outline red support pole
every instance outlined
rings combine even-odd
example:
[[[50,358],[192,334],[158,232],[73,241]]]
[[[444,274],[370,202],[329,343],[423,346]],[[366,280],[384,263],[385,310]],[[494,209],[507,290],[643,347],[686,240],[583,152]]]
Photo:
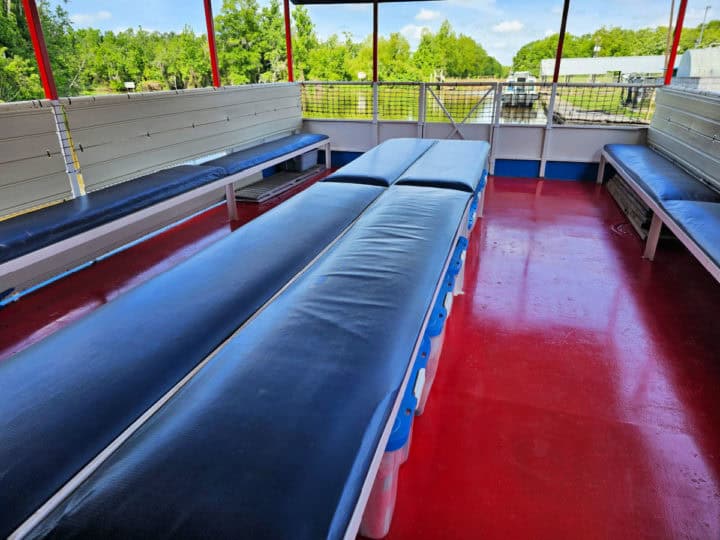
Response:
[[[35,54],[39,72],[46,98],[52,100],[58,100],[58,95],[47,49],[45,42],[42,28],[35,0],[23,0],[23,6]]]
[[[681,0],[678,12],[673,38],[672,46],[665,73],[664,84],[668,85],[671,83],[673,75],[675,60],[676,60],[679,43],[683,27],[684,19],[687,6],[687,0]]]
[[[558,45],[556,50],[556,54],[553,78],[553,83],[557,83],[560,75],[560,67],[565,38],[568,14],[569,10],[570,0],[564,0],[564,3]]]
[[[284,18],[285,30],[286,52],[287,59],[288,81],[290,82],[294,82],[293,57],[291,24],[289,0],[284,0]]]
[[[213,82],[213,86],[217,88],[221,86],[216,44],[215,40],[214,21],[212,9],[211,0],[204,0],[204,6],[205,14],[210,57]]]
[[[378,4],[377,0],[373,1],[373,82],[378,82]]]

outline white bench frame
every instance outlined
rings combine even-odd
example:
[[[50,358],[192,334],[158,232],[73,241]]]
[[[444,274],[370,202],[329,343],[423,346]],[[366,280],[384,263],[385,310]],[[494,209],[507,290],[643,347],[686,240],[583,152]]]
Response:
[[[227,209],[230,220],[238,220],[238,213],[233,183],[250,177],[268,168],[315,149],[324,149],[326,169],[331,167],[331,139],[328,138],[266,161],[250,168],[217,180],[100,226],[0,264],[0,293],[11,288],[10,299],[30,287],[95,259],[103,254],[125,245],[167,225],[167,221],[157,226],[152,226],[151,230],[143,229],[137,234],[127,235],[128,230],[142,228],[143,222],[170,217],[171,224],[203,208],[197,208],[197,203],[207,201],[214,191],[224,187]],[[182,215],[177,215],[178,208],[182,210]],[[98,243],[103,247],[91,246]]]
[[[720,268],[663,208],[651,197],[645,191],[616,160],[603,149],[601,155],[596,183],[603,184],[605,168],[606,164],[610,164],[649,208],[653,213],[652,219],[644,250],[643,257],[651,261],[654,259],[663,223],[667,226],[673,233],[687,248],[691,253],[710,273],[716,280],[720,282]]]

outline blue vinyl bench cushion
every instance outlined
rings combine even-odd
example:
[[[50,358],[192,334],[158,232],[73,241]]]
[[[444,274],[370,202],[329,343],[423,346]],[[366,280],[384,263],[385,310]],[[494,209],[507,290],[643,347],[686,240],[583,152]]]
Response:
[[[328,139],[328,135],[316,134],[296,134],[265,143],[232,153],[227,155],[204,163],[204,165],[217,166],[223,168],[228,176],[237,173],[273,159],[279,158],[288,153],[298,150],[315,143]]]
[[[667,201],[664,209],[701,248],[716,265],[720,267],[720,203],[693,201]]]
[[[394,183],[414,162],[434,145],[436,141],[429,139],[398,138],[388,140],[366,152],[325,179],[326,182],[361,183],[388,187]]]
[[[371,462],[407,370],[426,315],[468,200],[467,194],[452,190],[393,186],[362,216],[345,236],[233,338],[206,366],[33,532],[64,538],[78,533],[88,537],[225,537],[313,539],[343,537]]]
[[[182,165],[163,170],[90,193],[84,196],[15,217],[0,223],[0,264],[123,217],[211,182],[225,176],[225,171],[219,167]]]
[[[605,151],[622,166],[625,171],[658,203],[671,200],[687,200],[720,202],[720,193],[714,191],[670,161],[646,146],[625,144],[612,144],[605,146]]]
[[[0,537],[6,536],[60,487],[231,334],[327,246],[384,190],[378,187],[360,185],[316,184],[172,269],[121,296],[72,325],[0,364],[0,530]]]
[[[439,140],[412,164],[397,180],[397,185],[411,185],[447,188],[473,192],[483,188],[484,178],[487,170],[490,145],[484,141],[444,140]]]

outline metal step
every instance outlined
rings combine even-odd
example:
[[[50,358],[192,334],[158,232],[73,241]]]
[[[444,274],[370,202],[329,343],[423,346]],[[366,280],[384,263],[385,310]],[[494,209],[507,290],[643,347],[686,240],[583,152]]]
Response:
[[[324,165],[317,165],[305,171],[301,172],[280,171],[272,175],[257,182],[244,187],[236,191],[236,200],[246,202],[253,202],[260,203],[279,195],[288,190],[308,180],[324,169]]]

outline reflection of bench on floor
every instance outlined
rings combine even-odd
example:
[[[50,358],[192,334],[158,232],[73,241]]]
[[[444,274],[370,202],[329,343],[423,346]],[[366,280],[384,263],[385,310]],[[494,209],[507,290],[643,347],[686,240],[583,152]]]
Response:
[[[188,537],[339,538],[357,531],[366,507],[381,511],[376,529],[371,518],[363,532],[380,535],[392,514],[392,506],[379,506],[373,485],[385,485],[386,456],[407,456],[412,417],[424,390],[422,374],[434,353],[464,259],[474,202],[482,189],[487,145],[477,142],[473,153],[447,147],[431,161],[452,174],[412,179],[413,185],[401,185],[402,175],[428,152],[407,152],[415,143],[389,141],[395,157],[376,162],[383,150],[362,155],[350,169],[359,182],[319,182],[179,265],[123,295],[58,333],[0,364],[0,416],[13,436],[0,438],[0,462],[7,464],[0,481],[0,535],[5,536],[23,524],[19,532],[40,536],[157,536],[169,532]],[[450,160],[468,159],[464,179],[442,156]],[[366,185],[369,176],[379,185]]]
[[[720,281],[720,140],[716,137],[720,127],[720,98],[713,95],[665,88],[658,90],[655,114],[648,132],[648,146],[614,144],[605,146],[602,152],[598,178],[599,183],[603,181],[605,164],[611,165],[641,199],[654,212],[646,242],[644,257],[653,260],[664,223],[713,276]]]
[[[117,123],[118,115],[137,114],[134,107],[139,106],[131,100],[108,106],[112,114],[105,124],[97,124],[96,116],[102,114],[93,109],[92,114],[82,108],[82,98],[67,106],[70,125],[79,125],[74,134],[77,144],[84,149],[78,152],[86,181],[95,190],[85,195],[0,222],[0,296],[21,290],[74,267],[216,202],[224,190],[230,219],[237,219],[234,186],[255,181],[262,170],[313,150],[324,148],[328,166],[330,141],[327,136],[314,134],[285,135],[302,124],[299,107],[290,108],[280,124],[275,121],[246,130],[241,127],[249,121],[243,116],[223,118],[222,129],[234,129],[226,137],[208,142],[208,131],[194,126],[219,113],[240,113],[237,107],[258,106],[255,102],[235,105],[230,103],[219,110],[203,108],[207,97],[202,92],[198,95],[167,96],[165,100],[154,99],[156,119],[152,116],[131,122]],[[100,167],[109,156],[138,144],[138,159],[117,158]],[[164,169],[166,162],[200,161],[203,155],[217,155],[221,152],[227,154],[198,165],[181,165]],[[126,139],[139,130],[138,121],[149,135],[145,141],[128,143]],[[172,121],[187,125],[188,133],[166,125],[170,120],[161,114],[167,109],[173,111]],[[137,177],[127,176],[139,168],[161,170]],[[178,113],[175,100],[185,101],[191,110]],[[298,89],[285,85],[282,91],[291,97]],[[250,89],[232,97],[239,100],[250,99],[243,95],[254,90]],[[89,137],[98,138],[104,143],[88,144]],[[225,89],[214,94],[219,100],[223,100]],[[95,123],[86,130],[80,127],[89,122]],[[273,114],[253,116],[252,120],[266,116],[277,117]],[[192,110],[192,102],[198,99],[197,110]],[[252,146],[233,152],[233,147]],[[247,136],[259,137],[252,142],[246,140]],[[92,102],[95,109],[103,97]],[[148,159],[142,151],[143,145],[147,147]]]

